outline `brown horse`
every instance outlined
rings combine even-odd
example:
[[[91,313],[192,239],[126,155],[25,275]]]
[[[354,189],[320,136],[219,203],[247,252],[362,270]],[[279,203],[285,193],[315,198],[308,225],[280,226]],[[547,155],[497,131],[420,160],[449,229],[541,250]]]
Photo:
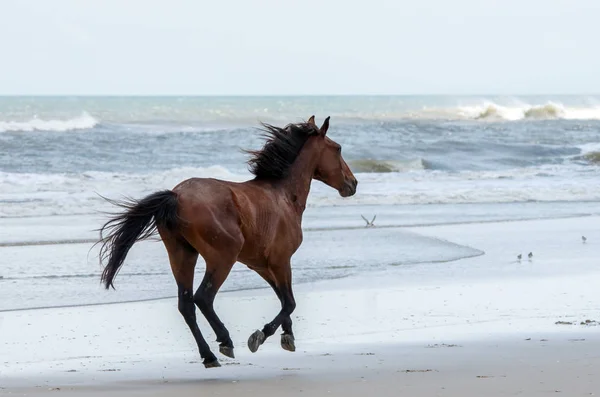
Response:
[[[273,288],[281,303],[281,310],[272,321],[252,334],[248,341],[248,347],[253,352],[282,325],[281,346],[286,350],[295,351],[291,314],[295,308],[292,284],[291,258],[301,244],[303,238],[301,224],[312,179],[316,179],[336,189],[343,198],[356,193],[357,181],[341,155],[341,146],[326,136],[329,125],[329,116],[319,129],[311,116],[308,122],[288,125],[284,128],[263,124],[267,141],[261,151],[250,151],[249,167],[255,178],[242,183],[237,183],[209,178],[193,178],[183,181],[173,189],[154,193],[140,200],[110,201],[127,210],[109,220],[100,230],[100,261],[108,260],[102,275],[103,284],[108,290],[133,244],[158,232],[167,250],[172,271],[178,287],[178,306],[197,343],[205,368],[221,366],[204,338],[196,322],[195,305],[199,308],[216,334],[220,353],[233,358],[233,344],[228,331],[213,309],[215,296],[236,262],[241,262],[256,272]],[[197,291],[193,291],[194,272],[199,253],[206,262],[205,275]]]

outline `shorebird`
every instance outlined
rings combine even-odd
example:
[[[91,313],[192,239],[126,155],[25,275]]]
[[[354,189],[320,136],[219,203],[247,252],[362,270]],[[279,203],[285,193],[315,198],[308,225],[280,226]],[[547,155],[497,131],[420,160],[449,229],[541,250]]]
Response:
[[[374,222],[376,218],[376,214],[370,222],[362,215],[361,214],[362,219],[366,222],[366,226],[364,227],[373,227],[375,226],[373,222]]]
[[[522,258],[522,256],[520,253],[517,257],[518,261],[520,262]]]
[[[531,251],[528,255],[529,260],[531,261],[531,260],[533,256],[532,252]]]
[[[582,242],[585,243],[586,243],[587,239],[585,236],[580,237],[582,238]]]

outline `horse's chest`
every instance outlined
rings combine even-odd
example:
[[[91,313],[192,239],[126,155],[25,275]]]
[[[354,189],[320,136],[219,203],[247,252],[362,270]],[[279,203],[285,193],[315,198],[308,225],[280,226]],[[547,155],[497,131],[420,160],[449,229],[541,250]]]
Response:
[[[290,256],[296,251],[302,242],[302,230],[299,224],[293,220],[286,217],[281,217],[270,224],[269,229],[262,237],[264,245],[270,247],[269,251],[289,251]]]
[[[290,251],[290,255],[294,253],[298,249],[302,242],[303,236],[301,227],[298,225],[291,225],[286,227],[282,228],[275,233],[273,240],[280,246]]]
[[[273,262],[281,262],[288,261],[300,246],[302,242],[303,238],[301,226],[297,223],[284,218],[273,219],[262,227],[256,228],[255,232],[246,236],[246,240],[240,256],[241,262],[249,262],[256,266]]]

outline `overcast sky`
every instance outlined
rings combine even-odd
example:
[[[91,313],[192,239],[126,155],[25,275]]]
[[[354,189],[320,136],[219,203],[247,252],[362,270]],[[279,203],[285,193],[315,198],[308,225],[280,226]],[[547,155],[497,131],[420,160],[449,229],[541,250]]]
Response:
[[[361,0],[212,0],[0,0],[0,94],[129,94],[208,95],[381,94],[600,94],[600,0]]]

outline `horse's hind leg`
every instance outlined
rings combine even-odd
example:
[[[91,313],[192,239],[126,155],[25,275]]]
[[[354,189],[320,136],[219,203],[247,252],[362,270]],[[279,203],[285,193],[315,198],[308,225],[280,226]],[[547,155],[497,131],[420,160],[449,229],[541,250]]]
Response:
[[[219,318],[214,310],[214,299],[219,289],[229,274],[236,260],[232,261],[223,261],[220,265],[216,265],[212,262],[207,262],[205,275],[202,282],[194,295],[194,301],[197,305],[211,326],[217,337],[217,342],[219,342],[219,351],[227,357],[234,358],[233,343],[230,337],[229,332],[225,326]]]
[[[197,251],[186,242],[177,239],[171,236],[160,233],[168,252],[172,271],[178,286],[178,308],[185,320],[193,335],[198,346],[205,368],[219,367],[220,365],[216,357],[210,349],[197,324],[196,320],[195,307],[193,295],[193,289],[194,271],[198,255]]]
[[[291,268],[289,264],[274,268],[269,268],[275,287],[276,294],[279,290],[279,295],[282,306],[281,310],[274,319],[274,320],[264,326],[262,331],[258,330],[251,335],[248,340],[248,347],[252,352],[256,352],[259,346],[263,344],[267,337],[272,336],[280,325],[282,326],[284,333],[282,336],[282,345],[285,349],[284,343],[287,344],[291,343],[289,350],[295,350],[293,334],[291,332],[291,318],[290,316],[295,309],[296,305],[292,290]],[[284,335],[287,335],[284,341]]]

